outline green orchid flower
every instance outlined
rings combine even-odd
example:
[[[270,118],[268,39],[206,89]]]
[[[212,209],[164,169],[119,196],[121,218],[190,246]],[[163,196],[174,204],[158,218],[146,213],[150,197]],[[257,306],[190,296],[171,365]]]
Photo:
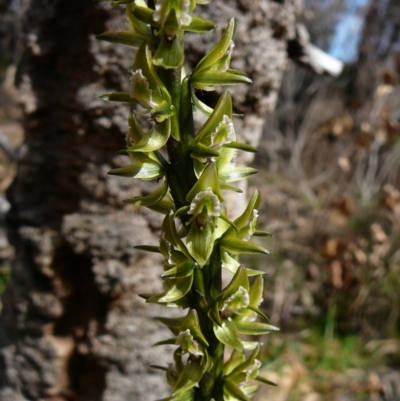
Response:
[[[156,122],[161,122],[174,114],[174,109],[172,105],[171,97],[168,91],[158,75],[153,64],[151,51],[147,41],[143,41],[138,50],[133,67],[133,71],[131,74],[130,87],[129,92],[115,92],[107,93],[101,97],[106,100],[127,102],[132,104],[136,104],[142,107],[142,110],[136,110],[136,114],[150,114]]]
[[[228,361],[224,365],[223,371],[224,381],[224,401],[249,400],[254,393],[258,390],[259,386],[252,383],[255,381],[262,382],[271,385],[277,385],[261,376],[260,376],[259,371],[262,364],[257,358],[259,356],[261,348],[258,342],[248,357],[236,350],[233,351]]]
[[[158,0],[155,5],[155,11],[144,4],[135,4],[131,11],[133,16],[139,21],[150,29],[152,36],[148,43],[152,44],[153,56],[153,63],[158,66],[169,69],[182,67],[184,62],[184,32],[206,33],[214,29],[215,25],[210,21],[197,17],[191,15],[195,4],[191,1],[185,0]]]
[[[215,229],[216,219],[220,216],[221,210],[221,203],[217,195],[213,193],[213,192],[210,186],[204,191],[199,192],[192,200],[188,214],[193,215],[186,241],[187,248],[189,252],[196,261],[202,267],[206,264],[213,250],[213,246],[215,239]]]
[[[133,5],[132,10],[133,15],[139,20],[157,30],[168,24],[170,19],[171,13],[175,14],[176,23],[176,27],[186,32],[197,33],[206,33],[211,31],[216,28],[213,22],[192,15],[192,12],[196,3],[201,4],[206,4],[204,3],[183,0],[156,0],[155,10],[143,4]]]
[[[255,191],[244,212],[238,218],[234,220],[233,225],[227,228],[220,238],[219,242],[222,266],[231,272],[236,273],[240,265],[236,257],[241,254],[266,254],[269,252],[266,249],[249,241],[253,235],[264,236],[270,235],[269,233],[256,230],[256,226],[258,217],[258,208],[261,202],[261,197],[259,192]],[[255,270],[247,269],[247,274],[251,276],[263,274],[262,272]]]
[[[225,289],[218,295],[209,311],[209,317],[214,321],[214,331],[217,338],[224,344],[242,353],[245,351],[244,345],[239,335],[259,335],[266,334],[272,331],[277,331],[277,328],[269,324],[253,321],[257,315],[261,316],[264,320],[268,320],[264,314],[259,309],[259,305],[261,301],[262,297],[263,284],[261,276],[257,276],[253,284],[250,287],[247,271],[244,266],[240,266],[237,270],[231,281]]]
[[[193,219],[194,223],[200,231],[204,230],[207,223],[213,224],[212,218],[220,216],[222,206],[220,201],[217,195],[213,193],[211,187],[208,187],[207,189],[196,194],[196,196],[192,199],[188,213],[189,214],[193,215]]]
[[[129,93],[131,98],[135,99],[143,108],[143,110],[136,113],[145,114],[150,114],[158,123],[173,115],[174,111],[171,101],[170,94],[157,74],[153,64],[151,52],[147,44],[143,43],[138,50],[137,56],[133,65],[133,72],[131,76],[131,84]]]
[[[194,160],[194,168],[198,177],[204,169],[207,162],[214,161],[217,165],[219,184],[222,189],[238,191],[235,187],[232,187],[229,183],[245,178],[257,171],[255,169],[243,167],[236,167],[234,161],[237,150],[252,152],[258,151],[249,145],[242,143],[236,141],[236,136],[232,119],[232,102],[230,94],[227,92],[220,97],[212,113],[196,136],[193,141],[193,146],[191,155]]]
[[[228,155],[220,153],[223,146],[235,141],[236,137],[232,121],[232,101],[229,93],[224,93],[219,99],[213,112],[199,131],[193,141],[192,151],[191,155],[195,161],[195,166],[196,174],[199,176],[204,168],[204,164],[208,161],[215,161],[221,158],[231,160],[234,155],[234,150],[230,150]],[[222,149],[226,151],[229,149]]]
[[[176,344],[179,342],[178,337],[183,335],[189,331],[190,337],[193,339],[189,340],[195,342],[197,343],[192,345],[200,350],[201,355],[196,356],[202,356],[205,354],[204,350],[209,346],[208,342],[202,331],[200,321],[196,310],[191,309],[186,316],[173,318],[159,317],[155,318],[168,327],[175,336],[174,338],[170,339],[168,343]],[[155,344],[159,346],[159,343]],[[188,353],[188,350],[184,351]],[[187,336],[187,341],[189,338]]]
[[[235,28],[235,21],[231,19],[226,30],[217,45],[207,53],[197,65],[190,77],[190,82],[192,90],[192,98],[194,103],[197,108],[207,114],[212,114],[212,109],[199,100],[195,93],[195,89],[206,91],[211,91],[220,86],[228,86],[243,83],[248,84],[252,82],[243,72],[229,68],[234,44],[232,40]]]
[[[210,21],[192,17],[191,12],[195,5],[188,0],[176,0],[172,1],[166,0],[157,0],[156,7],[153,16],[153,20],[161,26],[157,33],[160,38],[160,43],[153,57],[153,63],[158,66],[168,69],[173,68],[182,67],[184,63],[184,32],[187,31],[200,33],[209,32],[215,28],[214,24]]]
[[[185,208],[179,212],[185,212],[192,216],[188,224],[190,224],[189,231],[186,238],[186,245],[188,251],[201,267],[205,265],[212,253],[215,240],[215,230],[218,218],[221,216],[223,197],[219,186],[216,167],[215,163],[210,163],[205,169],[197,182],[189,192],[186,199],[190,204],[189,208]]]
[[[136,153],[131,156],[131,160],[132,164],[119,168],[114,169],[109,172],[110,175],[114,175],[124,177],[138,178],[145,181],[148,180],[153,180],[161,178],[165,175],[166,172],[164,166],[159,162],[146,155],[145,153]]]
[[[178,345],[179,348],[175,351],[174,358],[175,365],[173,370],[169,368],[170,383],[175,390],[172,397],[185,394],[192,388],[197,385],[206,371],[212,367],[212,360],[207,353],[208,342],[202,331],[198,315],[195,310],[191,310],[186,316],[175,318],[156,317],[156,319],[168,327],[175,336],[175,337],[156,343],[155,346],[170,344],[171,345]],[[189,357],[185,362],[183,358],[187,353]],[[171,376],[171,370],[175,373]]]
[[[204,355],[204,348],[203,350],[201,346],[200,348],[198,341],[194,340],[193,336],[190,331],[190,329],[186,329],[185,331],[181,331],[178,335],[176,339],[175,344],[180,346],[180,347],[184,353],[188,353],[193,356],[195,357],[199,357]]]
[[[134,15],[132,11],[136,6],[147,7],[146,3],[142,0],[127,0],[126,5],[127,3],[126,12],[130,29],[126,31],[106,32],[97,36],[98,39],[110,42],[138,48],[146,41],[151,49],[157,49],[157,41],[155,36],[153,33],[150,25],[143,22]],[[132,3],[134,4],[132,8]]]
[[[156,0],[155,11],[153,15],[153,20],[161,26],[165,26],[168,21],[170,17],[171,13],[175,14],[176,22],[176,27],[180,29],[184,26],[188,26],[192,19],[190,12],[190,0],[176,0],[172,1],[164,0]]]
[[[157,294],[141,294],[142,298],[146,299],[146,302],[162,304],[171,307],[186,307],[191,304],[187,296],[193,284],[193,275],[196,264],[178,234],[174,221],[173,211],[165,216],[161,229],[160,244],[158,249],[142,247],[138,249],[154,251],[161,253],[164,257],[164,272],[161,277],[164,279],[163,283],[164,291]]]
[[[215,27],[211,21],[192,16],[191,13],[195,7],[196,2],[185,0],[170,1],[160,0],[156,2],[155,10],[150,9],[143,0],[116,0],[113,5],[122,4],[126,4],[127,16],[130,23],[130,31],[107,32],[97,36],[98,39],[134,47],[140,47],[145,41],[148,45],[153,55],[153,61],[155,65],[165,68],[175,68],[183,66],[184,58],[184,31],[202,33],[212,31]],[[199,2],[199,4],[205,4],[205,2]]]

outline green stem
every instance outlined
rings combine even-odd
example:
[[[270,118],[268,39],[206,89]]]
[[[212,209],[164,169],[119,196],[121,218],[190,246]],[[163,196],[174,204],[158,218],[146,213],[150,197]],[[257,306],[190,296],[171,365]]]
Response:
[[[171,119],[171,136],[167,143],[167,150],[170,162],[167,174],[168,181],[173,198],[177,209],[187,205],[186,196],[197,180],[194,171],[193,161],[190,150],[191,142],[194,135],[194,128],[190,94],[187,90],[187,85],[183,88],[181,80],[181,68],[167,70],[159,69],[159,75],[170,94],[175,112]]]
[[[212,357],[214,364],[212,370],[212,374],[215,380],[213,392],[213,398],[217,401],[223,401],[223,389],[222,374],[224,362],[224,346],[215,336],[213,328],[214,324],[207,315],[207,320],[209,327],[209,335],[208,340],[210,345],[209,350],[210,356]],[[204,269],[207,274],[207,285],[206,283],[207,292],[206,296],[210,303],[214,300],[217,295],[222,291],[222,271],[221,267],[222,263],[220,258],[219,247],[216,242],[214,245],[214,250],[210,258],[210,263],[206,265]]]
[[[171,118],[171,132],[174,137],[178,140],[180,140],[181,134],[181,128],[179,124],[180,107],[181,89],[181,68],[167,69],[158,69],[158,74],[160,78],[170,94],[175,113]]]
[[[209,318],[208,313],[209,308],[216,294],[220,292],[222,288],[221,269],[221,262],[218,251],[214,251],[209,261],[202,269],[198,268],[195,269],[193,289],[193,308],[197,310],[202,331],[204,334],[209,344],[208,353],[213,362],[213,366],[210,372],[206,372],[199,384],[199,401],[209,401],[213,398],[216,401],[223,401],[223,385],[222,376],[224,357],[224,346],[215,336],[213,327],[214,325],[213,321]]]

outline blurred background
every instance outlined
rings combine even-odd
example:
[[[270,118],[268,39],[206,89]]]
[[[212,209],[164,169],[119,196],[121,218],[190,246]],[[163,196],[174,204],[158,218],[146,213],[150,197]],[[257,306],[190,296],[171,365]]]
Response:
[[[264,350],[264,376],[280,385],[276,388],[264,388],[258,399],[280,401],[344,401],[367,400],[400,401],[400,56],[400,6],[396,1],[376,0],[306,0],[302,21],[307,26],[312,43],[346,64],[339,78],[319,75],[290,62],[284,76],[275,112],[267,116],[261,144],[254,164],[260,173],[250,179],[250,189],[260,188],[263,196],[260,224],[274,235],[263,244],[271,252],[267,261],[248,257],[245,263],[255,266],[261,262],[267,269],[264,309],[273,323],[281,328],[281,333],[272,335],[266,340]],[[18,153],[23,142],[22,115],[13,81],[14,68],[12,64],[15,44],[10,23],[5,19],[0,26],[0,81],[0,292],[7,286],[14,250],[8,243],[5,228],[5,216],[9,207],[5,194],[15,174]]]
[[[270,392],[271,400],[400,400],[400,118],[400,5],[384,1],[363,0],[345,1],[319,1],[307,0],[303,20],[309,31],[313,43],[346,63],[343,73],[337,78],[316,75],[293,64],[289,66],[284,76],[276,111],[267,117],[262,143],[256,162],[260,172],[251,183],[261,189],[264,202],[260,213],[265,228],[275,236],[265,245],[271,252],[266,282],[267,290],[266,309],[271,315],[271,321],[281,328],[282,333],[269,337],[265,350],[269,377],[279,383],[279,387]]]

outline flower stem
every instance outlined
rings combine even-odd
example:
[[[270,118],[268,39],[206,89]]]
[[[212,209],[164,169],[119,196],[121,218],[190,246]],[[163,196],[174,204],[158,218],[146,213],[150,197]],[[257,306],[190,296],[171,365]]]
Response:
[[[167,150],[170,162],[169,168],[167,174],[171,192],[177,209],[187,205],[186,196],[197,180],[194,173],[193,160],[189,151],[194,134],[193,113],[191,106],[190,94],[186,88],[182,91],[181,72],[180,68],[172,69],[159,69],[159,75],[170,95],[175,112],[171,119],[171,128],[172,134],[167,143]]]
[[[193,300],[193,308],[197,310],[199,317],[201,328],[209,344],[208,353],[213,362],[212,369],[204,374],[202,379],[199,383],[199,401],[208,401],[213,398],[216,401],[220,400],[223,401],[223,391],[222,374],[224,358],[224,346],[216,337],[213,328],[213,321],[208,317],[209,303],[212,299],[211,291],[215,284],[211,286],[210,279],[211,265],[209,263],[201,269],[197,267],[194,276],[193,290],[194,295]],[[215,281],[218,281],[221,288],[221,271],[219,268],[219,279]]]
[[[173,355],[174,363],[164,369],[172,391],[170,401],[217,401],[250,400],[257,387],[251,381],[265,381],[257,374],[260,363],[257,359],[261,344],[242,341],[241,336],[266,334],[277,329],[267,323],[254,322],[257,315],[268,321],[258,307],[263,293],[261,273],[239,264],[237,258],[240,254],[267,253],[264,248],[250,241],[252,235],[269,235],[255,229],[261,200],[257,190],[245,210],[234,222],[230,220],[226,209],[225,192],[238,190],[230,184],[255,173],[254,169],[234,166],[235,151],[256,151],[246,144],[237,142],[233,121],[232,99],[229,93],[222,94],[213,109],[198,98],[195,91],[212,91],[217,86],[245,84],[252,82],[244,74],[229,67],[233,46],[234,20],[230,21],[220,40],[199,62],[192,72],[185,76],[183,68],[185,31],[201,33],[211,32],[216,26],[210,21],[190,15],[199,1],[150,0],[146,3],[132,0],[112,0],[113,4],[126,4],[132,31],[126,32],[105,33],[103,40],[139,47],[132,72],[129,92],[107,93],[104,98],[140,106],[131,114],[128,144],[129,166],[111,170],[111,174],[151,181],[156,179],[161,185],[151,194],[126,200],[135,205],[144,206],[165,215],[161,230],[159,247],[141,246],[146,250],[159,252],[164,256],[163,275],[165,290],[158,294],[142,294],[146,301],[188,310],[184,316],[158,319],[170,329],[174,337],[161,341],[155,345],[174,344],[178,346]],[[153,124],[147,132],[140,126],[137,115],[149,115]],[[195,130],[194,109],[204,113],[207,119],[201,127]],[[222,264],[233,276],[229,283],[222,288]],[[231,357],[224,363],[225,346],[232,351]],[[249,275],[257,276],[251,285]]]

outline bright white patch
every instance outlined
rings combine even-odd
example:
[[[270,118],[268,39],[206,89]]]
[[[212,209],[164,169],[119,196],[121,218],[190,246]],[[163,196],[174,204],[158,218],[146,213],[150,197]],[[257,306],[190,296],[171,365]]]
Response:
[[[242,237],[243,240],[248,241],[249,241],[252,235],[254,234],[258,217],[258,211],[257,209],[253,209],[252,218],[250,219],[247,234]]]
[[[175,344],[181,346],[184,342],[186,340],[193,341],[193,337],[191,334],[190,329],[186,329],[186,330],[179,333],[176,339],[176,340]]]
[[[192,18],[189,13],[190,0],[182,0],[181,3],[181,17],[180,19],[182,23],[182,25],[186,26],[189,25],[192,19]]]
[[[176,339],[176,340],[175,344],[181,346],[182,350],[188,352],[193,355],[198,356],[203,355],[203,353],[199,351],[197,340],[196,342],[191,334],[190,329],[186,329],[186,330],[179,333]]]
[[[222,120],[218,125],[216,129],[211,135],[211,145],[215,150],[219,150],[224,144],[229,143],[233,141],[235,137],[235,134],[234,125],[232,121],[227,115],[223,115],[223,119]],[[226,126],[227,133],[226,138],[225,140],[221,141],[217,137],[219,131],[224,127],[222,126]]]
[[[166,239],[166,233],[162,231],[160,237],[160,241],[161,239],[162,243],[166,248],[167,253],[168,257],[165,255],[165,251],[164,253],[164,256],[168,265],[170,266],[174,265],[174,263],[172,259],[172,246],[170,242]]]
[[[213,193],[213,192],[210,186],[204,191],[202,191],[196,194],[192,201],[189,209],[188,214],[192,214],[195,216],[201,213],[204,205],[205,200],[209,199],[211,203],[211,210],[209,210],[209,216],[219,216],[221,211],[221,203],[219,200],[218,196]]]
[[[226,59],[222,68],[221,67],[221,71],[225,71],[224,72],[228,70],[230,65],[231,58],[233,53],[233,50],[235,46],[234,42],[231,39],[229,48],[227,51],[225,55],[226,55]]]
[[[136,99],[140,104],[140,105],[146,109],[151,109],[158,105],[154,102],[152,98],[152,91],[150,88],[149,83],[147,79],[143,74],[141,68],[132,73],[131,78],[131,84],[129,93],[131,97]]]
[[[226,300],[223,306],[222,311],[226,310],[227,309],[233,311],[239,310],[240,309],[245,308],[249,305],[250,301],[249,293],[248,292],[244,287],[240,286],[237,292],[235,293]]]
[[[246,370],[246,382],[250,380],[250,379],[254,379],[258,374],[258,372],[262,364],[261,363],[259,360],[255,359],[253,364],[249,366]]]

